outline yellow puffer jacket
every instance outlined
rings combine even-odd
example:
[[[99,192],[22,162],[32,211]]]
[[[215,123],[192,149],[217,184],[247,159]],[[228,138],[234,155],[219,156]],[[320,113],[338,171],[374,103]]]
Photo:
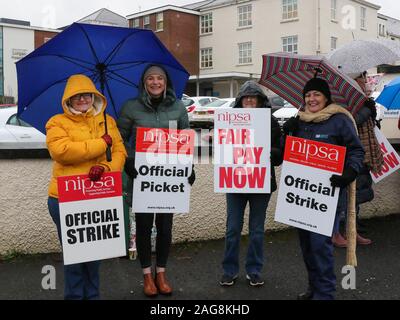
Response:
[[[91,167],[95,165],[101,165],[105,167],[105,172],[114,171],[122,171],[127,153],[115,121],[111,116],[107,115],[107,120],[108,134],[112,137],[113,143],[111,150],[112,152],[112,161],[107,163],[106,156],[107,143],[101,138],[105,133],[105,122],[103,113],[107,105],[106,98],[98,92],[92,81],[87,77],[83,75],[75,75],[70,77],[67,83],[62,100],[62,105],[64,110],[64,114],[59,114],[52,117],[46,124],[46,138],[47,146],[54,163],[49,189],[49,196],[58,198],[57,177],[84,174],[88,174]],[[89,109],[86,113],[73,114],[68,105],[70,97],[82,93],[94,93],[94,99],[93,107]]]

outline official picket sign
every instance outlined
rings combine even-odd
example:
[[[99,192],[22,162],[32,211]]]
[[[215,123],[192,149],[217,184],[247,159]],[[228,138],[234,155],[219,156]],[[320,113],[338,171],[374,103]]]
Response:
[[[400,157],[396,151],[379,129],[375,126],[375,134],[384,156],[384,164],[381,172],[377,173],[371,173],[372,178],[375,183],[377,183],[390,175],[399,169],[400,169]]]
[[[225,109],[217,110],[214,115],[214,191],[217,193],[270,193],[270,182],[271,178],[270,165],[271,133],[271,109],[259,109]]]
[[[67,176],[58,178],[59,203],[62,241],[64,260],[65,265],[112,258],[126,255],[123,203],[122,192],[122,178],[120,172],[104,173],[100,181],[94,182],[89,179],[87,175]]]
[[[135,167],[138,172],[138,177],[134,180],[133,193],[133,212],[148,213],[189,213],[190,193],[191,188],[188,182],[188,177],[191,175],[194,151],[194,145],[195,135],[193,130],[180,130],[153,128],[137,128]]]
[[[328,236],[332,235],[333,227],[340,188],[336,188],[332,187],[329,180],[332,174],[342,174],[345,158],[346,148],[338,146],[295,137],[288,136],[286,140],[284,159],[282,166],[276,211],[275,214],[275,221],[299,228]]]

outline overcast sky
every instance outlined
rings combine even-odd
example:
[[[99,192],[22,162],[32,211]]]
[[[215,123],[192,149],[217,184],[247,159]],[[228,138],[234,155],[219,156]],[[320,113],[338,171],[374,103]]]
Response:
[[[172,4],[179,6],[200,1],[201,0],[0,0],[0,17],[30,21],[31,25],[50,28],[56,28],[67,25],[88,15],[104,7],[124,16],[165,5]],[[400,0],[369,0],[371,2],[382,6],[381,13],[400,19]]]

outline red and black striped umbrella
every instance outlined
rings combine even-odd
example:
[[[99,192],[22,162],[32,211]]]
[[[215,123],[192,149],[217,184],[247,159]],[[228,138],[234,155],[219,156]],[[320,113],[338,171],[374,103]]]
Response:
[[[274,53],[263,55],[263,65],[261,78],[259,83],[263,85],[283,98],[296,107],[301,108],[304,104],[302,91],[306,83],[317,74],[317,77],[326,80],[329,85],[333,102],[344,107],[353,114],[359,110],[367,99],[362,90],[356,82],[333,66],[322,56],[310,56],[285,53]]]

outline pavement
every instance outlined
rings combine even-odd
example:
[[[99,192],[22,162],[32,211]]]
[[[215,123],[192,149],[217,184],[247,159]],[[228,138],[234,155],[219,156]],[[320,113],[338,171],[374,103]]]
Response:
[[[241,270],[236,284],[231,287],[221,287],[218,283],[221,276],[221,263],[225,240],[178,244],[172,246],[168,267],[168,277],[174,288],[174,294],[169,297],[160,296],[151,299],[152,303],[163,300],[204,300],[235,300],[295,300],[298,293],[303,292],[307,285],[306,271],[302,259],[296,230],[290,229],[285,231],[265,233],[265,265],[262,275],[266,281],[263,287],[250,287],[245,279],[244,260],[248,238],[243,236],[241,246]],[[346,250],[341,248],[335,249],[338,300],[400,300],[400,275],[399,271],[400,259],[400,214],[385,217],[363,220],[367,233],[365,234],[375,242],[371,246],[357,246],[358,267],[356,269],[356,290],[346,290],[342,288],[341,283],[344,276],[341,272],[345,264]],[[9,260],[0,261],[0,300],[63,300],[63,273],[62,262],[57,260],[57,254],[42,254],[29,256],[19,256]],[[101,267],[101,299],[106,300],[150,300],[144,296],[142,291],[143,281],[138,260],[130,260],[125,257],[103,261]],[[42,270],[47,265],[54,266],[56,271],[56,290],[44,290],[41,285],[43,277]]]

